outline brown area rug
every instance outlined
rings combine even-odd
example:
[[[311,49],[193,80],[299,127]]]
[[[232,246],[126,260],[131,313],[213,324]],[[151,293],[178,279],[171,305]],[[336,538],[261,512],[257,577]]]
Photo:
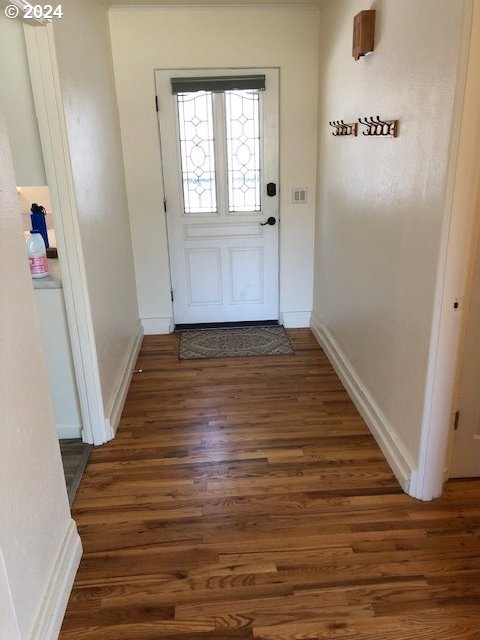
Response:
[[[287,334],[283,326],[268,326],[266,327],[252,327],[194,330],[185,331],[181,333],[179,349],[179,360],[193,359],[263,356],[270,355],[293,355],[294,351]]]

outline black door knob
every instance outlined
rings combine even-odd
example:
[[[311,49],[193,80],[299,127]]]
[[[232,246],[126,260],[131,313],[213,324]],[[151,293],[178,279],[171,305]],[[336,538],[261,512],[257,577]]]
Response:
[[[276,218],[272,216],[270,216],[265,223],[260,223],[261,226],[269,225],[272,226],[276,224]]]

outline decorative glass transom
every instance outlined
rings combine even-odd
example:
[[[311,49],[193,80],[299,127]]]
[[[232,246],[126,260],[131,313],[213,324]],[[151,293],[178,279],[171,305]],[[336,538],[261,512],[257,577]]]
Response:
[[[260,127],[259,94],[257,90],[244,90],[242,91],[225,91],[225,100],[227,136],[228,203],[230,212],[253,211],[260,211],[261,206],[260,197]]]
[[[213,126],[212,99],[212,92],[200,91],[193,93],[178,94],[177,98],[179,122],[182,181],[185,213],[211,213],[217,211],[216,183],[215,174],[215,156]]]

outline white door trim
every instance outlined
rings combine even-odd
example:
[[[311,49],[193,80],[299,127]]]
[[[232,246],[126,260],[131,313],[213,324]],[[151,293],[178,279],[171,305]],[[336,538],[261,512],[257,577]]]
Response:
[[[113,438],[113,430],[106,419],[99,374],[99,369],[86,276],[76,205],[75,194],[56,55],[52,25],[41,27],[26,26],[24,30],[34,98],[46,171],[55,218],[56,235],[61,259],[63,288],[76,378],[83,423],[83,441],[96,445],[102,444]]]
[[[441,495],[444,481],[448,476],[447,449],[453,426],[454,403],[458,385],[458,367],[465,327],[465,315],[460,308],[456,310],[454,304],[455,300],[463,301],[468,287],[475,241],[480,221],[478,206],[478,182],[480,175],[480,116],[478,109],[480,98],[480,79],[474,62],[480,53],[480,0],[467,0],[465,10],[462,49],[458,70],[457,94],[452,125],[449,176],[437,278],[429,356],[429,363],[423,415],[418,468],[412,473],[409,494],[422,500],[431,500]]]

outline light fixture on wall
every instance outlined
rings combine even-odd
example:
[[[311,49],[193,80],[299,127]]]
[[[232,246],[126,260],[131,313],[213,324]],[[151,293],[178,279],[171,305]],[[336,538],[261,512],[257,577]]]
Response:
[[[373,52],[374,48],[375,22],[375,10],[365,10],[358,13],[354,18],[352,55],[356,61],[361,57]]]

